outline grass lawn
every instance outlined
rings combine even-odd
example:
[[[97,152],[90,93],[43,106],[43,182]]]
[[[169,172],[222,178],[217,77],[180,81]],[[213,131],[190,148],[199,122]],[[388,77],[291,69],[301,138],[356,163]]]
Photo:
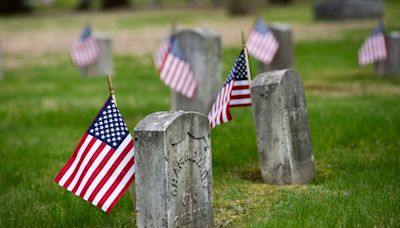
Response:
[[[276,186],[262,183],[258,159],[251,107],[233,109],[233,121],[212,130],[212,150],[215,222],[217,226],[242,227],[285,227],[289,226],[306,227],[342,226],[351,227],[392,227],[400,225],[400,77],[375,78],[372,66],[357,67],[357,51],[368,31],[363,28],[346,31],[340,39],[304,40],[295,43],[296,59],[296,69],[304,81],[307,103],[309,123],[317,171],[316,179],[308,185]],[[4,77],[0,82],[0,227],[94,227],[135,227],[135,213],[128,193],[123,196],[110,215],[108,215],[53,183],[53,178],[71,155],[81,137],[108,96],[107,82],[105,78],[82,78],[70,63],[66,55],[56,54],[33,59],[30,63],[4,70]],[[159,79],[151,63],[150,53],[139,58],[128,55],[115,55],[116,75],[113,79],[119,108],[130,130],[148,114],[169,109],[169,91]],[[30,25],[41,27],[41,20],[35,16],[29,25],[21,23],[20,19],[6,18],[0,19],[0,28],[18,30]],[[400,4],[390,0],[386,18],[391,29],[399,29],[398,14]],[[238,47],[223,50],[223,73],[221,77],[221,84],[239,51]],[[295,8],[279,9],[286,12],[283,20],[295,23],[298,16],[305,25],[315,23],[305,14],[297,15]],[[153,22],[148,15],[141,19],[149,25],[169,17],[170,13],[166,12]],[[65,17],[53,19],[52,23],[63,25],[67,23]],[[252,60],[253,78],[257,73],[257,64]],[[279,15],[273,15],[274,20],[279,20]],[[44,61],[52,64],[35,64]],[[306,7],[302,6],[300,11],[305,12]],[[210,17],[222,17],[219,13]]]

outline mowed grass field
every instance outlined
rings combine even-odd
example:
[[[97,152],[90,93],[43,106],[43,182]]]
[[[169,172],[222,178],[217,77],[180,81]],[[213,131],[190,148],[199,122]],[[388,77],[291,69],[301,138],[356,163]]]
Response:
[[[212,152],[215,222],[216,226],[239,227],[397,227],[400,223],[400,77],[376,78],[372,66],[357,67],[357,50],[371,29],[355,28],[342,31],[339,37],[319,39],[304,39],[295,43],[296,69],[304,81],[309,122],[317,172],[315,180],[307,185],[278,186],[264,184],[261,179],[251,107],[233,109],[233,121],[212,130]],[[70,63],[67,54],[45,54],[31,59],[22,56],[24,64],[13,63],[12,67],[4,67],[4,77],[0,83],[0,227],[131,227],[136,225],[130,193],[126,193],[109,215],[56,185],[52,180],[71,155],[83,134],[108,96],[107,80],[102,77],[83,78]],[[139,121],[150,113],[169,110],[169,90],[159,79],[151,61],[151,53],[138,56],[119,54],[114,55],[115,71],[114,83],[119,108],[131,132]],[[284,8],[270,8],[267,12],[287,12],[282,14],[285,22],[313,27],[318,25],[309,18],[311,14],[307,5],[300,5],[300,13],[295,6]],[[33,25],[41,29],[43,15],[24,18],[0,18],[0,30],[22,30]],[[387,2],[385,18],[389,30],[400,29],[399,16],[400,4],[394,1]],[[222,49],[223,71],[221,77],[221,85],[240,50],[238,46]],[[174,18],[179,18],[179,10],[172,15],[166,10],[157,20],[145,15],[139,22],[129,21],[132,26],[148,26]],[[81,24],[71,24],[64,18],[53,17],[51,24],[81,27]],[[259,73],[256,62],[252,59],[251,65],[253,77]],[[221,18],[220,14],[210,10],[209,17]],[[274,20],[279,21],[279,14],[272,13]],[[120,13],[114,12],[112,16],[118,18]],[[331,22],[337,26],[341,26],[341,22]],[[182,15],[187,17],[188,12],[182,11]],[[267,20],[270,14],[264,13]]]

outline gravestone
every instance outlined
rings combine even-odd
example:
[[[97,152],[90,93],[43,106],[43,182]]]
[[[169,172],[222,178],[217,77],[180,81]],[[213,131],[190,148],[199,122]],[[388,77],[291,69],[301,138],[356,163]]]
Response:
[[[375,71],[378,76],[387,75],[395,75],[400,76],[400,32],[398,31],[394,31],[390,33],[389,33],[386,38],[387,52],[387,59],[384,61],[380,61],[375,64]]]
[[[314,3],[314,16],[316,19],[331,20],[351,19],[362,18],[375,18],[379,17],[383,15],[383,4],[381,0],[316,0]]]
[[[264,73],[257,76],[253,81],[251,90],[253,111],[257,137],[257,143],[262,174],[264,181],[273,184],[302,184],[310,182],[315,176],[314,160],[310,138],[310,132],[308,126],[306,106],[302,81],[294,70],[282,70]]]
[[[212,180],[211,145],[209,122],[208,117],[196,112],[190,112],[179,111],[175,112],[160,112],[151,114],[141,121],[135,128],[134,136],[135,140],[136,188],[136,214],[138,227],[213,227],[213,203]]]
[[[84,76],[102,76],[113,75],[113,65],[111,47],[111,40],[108,34],[106,33],[97,33],[97,32],[93,34],[99,46],[100,50],[100,55],[97,61],[93,64],[87,67],[84,67],[80,68],[81,74]]]
[[[211,108],[213,102],[221,86],[220,78],[221,74],[221,40],[219,35],[206,29],[191,29],[189,30],[183,30],[178,32],[177,35],[182,50],[191,66],[198,83],[197,89],[195,95],[191,98],[189,98],[173,91],[170,92],[174,94],[171,97],[171,110],[175,110],[196,111],[207,115]]]
[[[274,36],[279,43],[279,47],[271,63],[267,65],[260,62],[261,70],[262,72],[276,70],[280,70],[290,68],[294,68],[294,51],[292,37],[292,31],[290,26],[286,24],[280,23],[273,23],[269,27]]]

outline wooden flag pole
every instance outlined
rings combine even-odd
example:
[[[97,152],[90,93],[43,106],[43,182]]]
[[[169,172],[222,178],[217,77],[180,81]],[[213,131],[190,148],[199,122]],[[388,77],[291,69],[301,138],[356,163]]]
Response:
[[[379,60],[375,63],[376,69],[376,74],[379,76],[383,76],[384,74],[385,64],[385,60]],[[383,22],[383,18],[381,15],[378,20],[379,27],[380,26],[382,26],[383,30],[383,32],[385,39],[385,44],[387,40],[385,29]]]
[[[115,96],[115,92],[112,82],[111,76],[109,73],[107,76],[109,89],[110,95],[113,99],[115,103],[116,104],[117,104]]]
[[[171,103],[171,109],[172,111],[176,111],[177,107],[176,100],[177,95],[175,90],[171,89],[171,97],[170,95]],[[171,37],[175,36],[177,28],[176,23],[175,21],[172,21],[171,28]]]
[[[171,28],[171,34],[174,35],[175,35],[177,28],[176,22],[174,21],[172,21]]]
[[[113,99],[115,103],[116,106],[117,104],[115,97],[115,91],[112,82],[111,76],[109,73],[107,76],[109,88],[110,95]],[[135,186],[135,182],[134,182],[129,186],[129,190],[131,194],[132,198],[133,207],[136,208],[136,203]]]
[[[248,52],[247,53],[246,41],[243,29],[241,33],[242,39],[242,43],[245,56],[246,63],[246,67],[248,71],[248,76],[249,84],[251,84],[251,75],[249,63]]]

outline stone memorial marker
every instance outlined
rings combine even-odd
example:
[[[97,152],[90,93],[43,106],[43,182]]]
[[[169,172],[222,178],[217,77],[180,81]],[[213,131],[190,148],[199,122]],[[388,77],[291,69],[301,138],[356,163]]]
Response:
[[[390,33],[387,36],[386,42],[388,55],[386,60],[384,61],[380,61],[375,64],[375,71],[378,76],[387,75],[395,75],[400,76],[400,32],[398,31],[394,31]]]
[[[136,126],[134,134],[135,142],[136,186],[136,214],[138,227],[213,227],[213,203],[212,180],[211,145],[209,122],[208,117],[196,112],[190,112],[178,111],[176,112],[160,112],[149,115]]]
[[[375,18],[379,17],[383,15],[383,4],[381,0],[316,0],[314,4],[314,16],[316,19],[331,20],[349,19],[362,18]]]
[[[220,78],[221,74],[221,40],[219,35],[206,29],[192,29],[188,30],[183,30],[176,33],[183,52],[191,66],[198,83],[197,91],[194,97],[188,98],[173,91],[170,92],[173,93],[171,103],[171,110],[175,110],[196,111],[207,115],[221,86]]]
[[[107,76],[108,74],[113,75],[113,65],[111,47],[111,40],[108,34],[106,33],[99,33],[95,32],[94,36],[99,46],[100,50],[100,55],[98,60],[93,64],[87,67],[84,67],[80,68],[81,74],[84,76]]]
[[[294,68],[294,51],[292,37],[292,31],[290,26],[286,24],[280,23],[272,23],[269,28],[278,42],[279,43],[279,47],[271,63],[267,65],[260,63],[261,69],[262,72],[276,70],[280,70],[290,68]]]
[[[314,160],[310,138],[310,132],[308,127],[306,105],[302,81],[294,70],[281,70],[264,73],[257,76],[253,81],[251,90],[253,111],[257,137],[257,143],[262,174],[264,181],[273,184],[302,184],[310,182],[315,176]]]

